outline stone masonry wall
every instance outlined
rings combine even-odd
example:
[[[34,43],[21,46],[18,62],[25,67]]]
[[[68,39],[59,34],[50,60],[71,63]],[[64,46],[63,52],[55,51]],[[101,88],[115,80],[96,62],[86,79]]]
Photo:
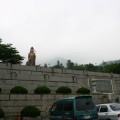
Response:
[[[10,89],[14,87],[15,86],[20,85],[28,89],[29,93],[32,94],[33,94],[35,88],[40,85],[45,85],[49,87],[52,91],[52,93],[55,93],[56,89],[61,86],[67,86],[71,88],[73,93],[76,93],[76,91],[79,87],[83,86],[89,88],[88,80],[93,78],[96,79],[112,79],[113,83],[113,89],[115,94],[120,94],[120,86],[119,88],[120,82],[120,76],[119,74],[103,73],[96,72],[82,71],[72,70],[64,69],[60,69],[46,68],[38,66],[32,66],[18,65],[4,64],[0,63],[0,86],[2,89],[2,93],[10,93]]]
[[[0,106],[5,112],[5,120],[16,120],[17,116],[24,107],[28,105],[33,105],[37,107],[41,112],[41,119],[48,118],[48,112],[50,108],[51,107],[53,102],[59,99],[66,98],[70,97],[77,96],[76,94],[70,95],[55,95],[57,94],[49,95],[36,95],[32,94],[26,95],[20,95],[4,94],[0,94]],[[103,95],[92,95],[94,102],[97,104],[104,102],[108,102],[108,97],[107,94],[105,99],[104,100]]]
[[[113,94],[109,95],[111,100],[115,101],[114,95],[116,96],[120,94],[120,76],[119,74],[105,73],[93,72],[85,71],[81,71],[64,69],[60,69],[46,68],[38,66],[30,66],[20,65],[4,64],[0,63],[0,88],[2,88],[2,92],[0,95],[0,107],[2,107],[5,111],[7,116],[16,116],[20,111],[23,107],[29,104],[34,105],[44,112],[41,113],[44,117],[43,113],[48,111],[48,110],[51,105],[56,99],[62,98],[65,96],[57,95],[55,93],[56,89],[60,87],[61,86],[67,86],[71,88],[72,89],[72,93],[75,97],[76,93],[76,90],[81,87],[83,86],[88,88],[91,89],[89,85],[89,79],[111,79],[113,84]],[[52,91],[51,95],[42,96],[40,95],[34,95],[34,89],[40,85],[44,85],[48,86],[51,90]],[[11,88],[12,88],[19,85],[25,87],[28,91],[28,95],[11,95],[10,92]],[[100,97],[97,95],[93,98],[95,98],[96,103],[102,103],[104,100],[104,98]],[[98,87],[102,87],[104,86],[100,86]]]

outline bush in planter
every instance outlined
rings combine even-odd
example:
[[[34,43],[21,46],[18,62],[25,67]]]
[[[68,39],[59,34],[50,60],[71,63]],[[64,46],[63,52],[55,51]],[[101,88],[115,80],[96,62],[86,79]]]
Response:
[[[28,92],[29,91],[25,88],[21,86],[16,86],[14,87],[10,90],[11,95],[12,94],[27,94]]]
[[[59,87],[56,91],[56,93],[65,94],[69,94],[73,91],[68,87],[64,86]]]
[[[36,94],[48,94],[52,91],[46,86],[40,86],[38,87],[34,90],[35,95]]]
[[[2,90],[0,87],[0,92],[1,94]]]
[[[41,112],[39,109],[34,106],[27,106],[23,108],[21,112],[21,116],[24,117],[28,117],[37,118],[35,117],[40,116]]]
[[[0,118],[4,118],[5,114],[5,113],[2,109],[1,107],[0,110]]]
[[[76,93],[83,94],[90,94],[90,90],[84,87],[79,88],[76,92]]]

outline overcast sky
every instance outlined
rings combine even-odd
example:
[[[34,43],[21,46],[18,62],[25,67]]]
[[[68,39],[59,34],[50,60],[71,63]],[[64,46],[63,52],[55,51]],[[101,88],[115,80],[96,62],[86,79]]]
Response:
[[[116,60],[120,59],[120,0],[0,0],[0,38],[2,38],[3,43],[12,43],[14,48],[15,46],[21,55],[25,57],[24,64],[26,63],[29,50],[33,46],[36,51],[36,64],[43,64],[48,61],[57,57],[62,57],[68,60],[69,59],[74,62],[80,64],[86,64],[90,63],[97,64],[101,63],[103,61]]]

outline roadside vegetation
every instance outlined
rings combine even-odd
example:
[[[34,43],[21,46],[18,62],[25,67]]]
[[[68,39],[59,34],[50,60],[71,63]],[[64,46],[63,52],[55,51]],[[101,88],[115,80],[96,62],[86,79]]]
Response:
[[[95,65],[91,63],[87,64],[79,64],[75,63],[70,60],[67,60],[66,67],[66,69],[77,70],[86,71],[97,72],[112,73],[116,74],[120,74],[120,62],[116,63],[110,63],[108,64],[107,62],[103,62],[103,63],[99,65]],[[58,62],[59,60],[57,61],[57,65],[53,66],[53,68],[59,68],[57,69],[61,68],[63,68],[65,67],[61,64],[63,63]]]

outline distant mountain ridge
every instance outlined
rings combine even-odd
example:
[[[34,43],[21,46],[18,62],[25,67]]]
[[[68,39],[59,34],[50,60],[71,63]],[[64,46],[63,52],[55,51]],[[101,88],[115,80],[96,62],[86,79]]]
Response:
[[[61,57],[57,57],[55,58],[54,58],[50,60],[47,62],[46,61],[47,66],[51,67],[55,65],[57,65],[57,63],[58,59],[61,65],[61,62],[63,66],[66,67],[67,59]]]
[[[118,63],[120,63],[120,60],[112,60],[110,61],[104,61],[99,65],[105,65],[103,64],[108,65]]]

